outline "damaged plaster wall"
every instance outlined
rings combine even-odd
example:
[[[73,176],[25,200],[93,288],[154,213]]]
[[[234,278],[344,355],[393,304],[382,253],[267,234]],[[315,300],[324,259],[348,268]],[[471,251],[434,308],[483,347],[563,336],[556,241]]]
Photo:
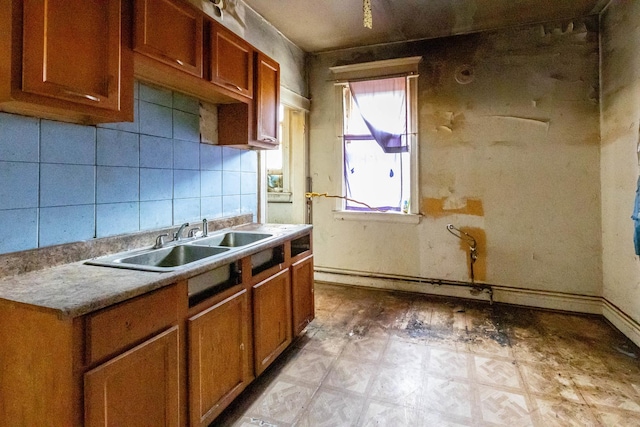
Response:
[[[640,133],[640,2],[614,0],[602,16],[602,58],[601,75],[602,95],[601,110],[602,146],[601,150],[602,192],[604,297],[636,321],[640,323],[640,259],[634,254],[632,212],[639,170],[637,152]]]
[[[310,156],[313,191],[341,194],[341,141],[336,120],[340,114],[329,67],[369,61],[421,55],[419,86],[420,201],[421,224],[410,224],[336,219],[333,214],[336,204],[333,199],[318,198],[313,201],[315,263],[319,268],[429,278],[469,281],[466,251],[446,229],[447,223],[481,232],[483,241],[479,251],[484,267],[480,281],[516,288],[596,296],[602,294],[598,56],[598,29],[597,16],[583,21],[559,22],[433,40],[359,48],[316,54],[310,58],[310,91],[313,101],[310,123]],[[455,78],[466,67],[470,69],[474,80],[462,85]]]

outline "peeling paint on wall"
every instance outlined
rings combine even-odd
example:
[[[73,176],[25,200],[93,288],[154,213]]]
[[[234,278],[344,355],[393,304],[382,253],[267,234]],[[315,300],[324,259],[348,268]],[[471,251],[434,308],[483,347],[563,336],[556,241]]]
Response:
[[[436,218],[457,214],[462,214],[476,216],[484,216],[483,204],[482,200],[476,199],[430,198],[425,198],[422,200],[421,211],[425,216]]]

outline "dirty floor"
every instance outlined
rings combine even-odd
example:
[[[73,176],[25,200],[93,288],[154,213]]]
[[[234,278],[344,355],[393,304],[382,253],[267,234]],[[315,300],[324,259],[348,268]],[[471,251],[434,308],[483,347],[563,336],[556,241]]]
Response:
[[[640,426],[640,365],[638,348],[601,318],[435,297],[316,284],[316,318],[299,339],[265,374],[254,382],[212,425],[221,426],[438,426],[542,426]]]

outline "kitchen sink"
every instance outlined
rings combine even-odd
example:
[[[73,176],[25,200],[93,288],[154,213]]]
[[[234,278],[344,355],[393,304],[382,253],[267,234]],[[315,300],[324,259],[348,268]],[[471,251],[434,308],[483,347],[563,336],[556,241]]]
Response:
[[[170,271],[176,268],[226,252],[230,248],[188,245],[179,245],[157,249],[150,249],[113,255],[108,257],[93,259],[86,262],[87,264],[152,271]]]
[[[199,239],[192,242],[189,244],[196,246],[204,246],[239,247],[249,245],[271,237],[272,237],[272,234],[262,233],[242,232],[234,231]]]

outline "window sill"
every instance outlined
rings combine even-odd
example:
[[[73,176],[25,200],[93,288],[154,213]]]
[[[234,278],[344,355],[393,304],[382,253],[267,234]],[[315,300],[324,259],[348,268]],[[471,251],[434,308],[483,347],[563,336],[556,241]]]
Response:
[[[383,212],[363,212],[341,211],[333,211],[334,219],[339,220],[369,221],[380,222],[389,222],[413,224],[419,224],[423,215],[417,214],[389,213]]]
[[[292,193],[288,192],[267,192],[267,202],[270,203],[292,203]]]

